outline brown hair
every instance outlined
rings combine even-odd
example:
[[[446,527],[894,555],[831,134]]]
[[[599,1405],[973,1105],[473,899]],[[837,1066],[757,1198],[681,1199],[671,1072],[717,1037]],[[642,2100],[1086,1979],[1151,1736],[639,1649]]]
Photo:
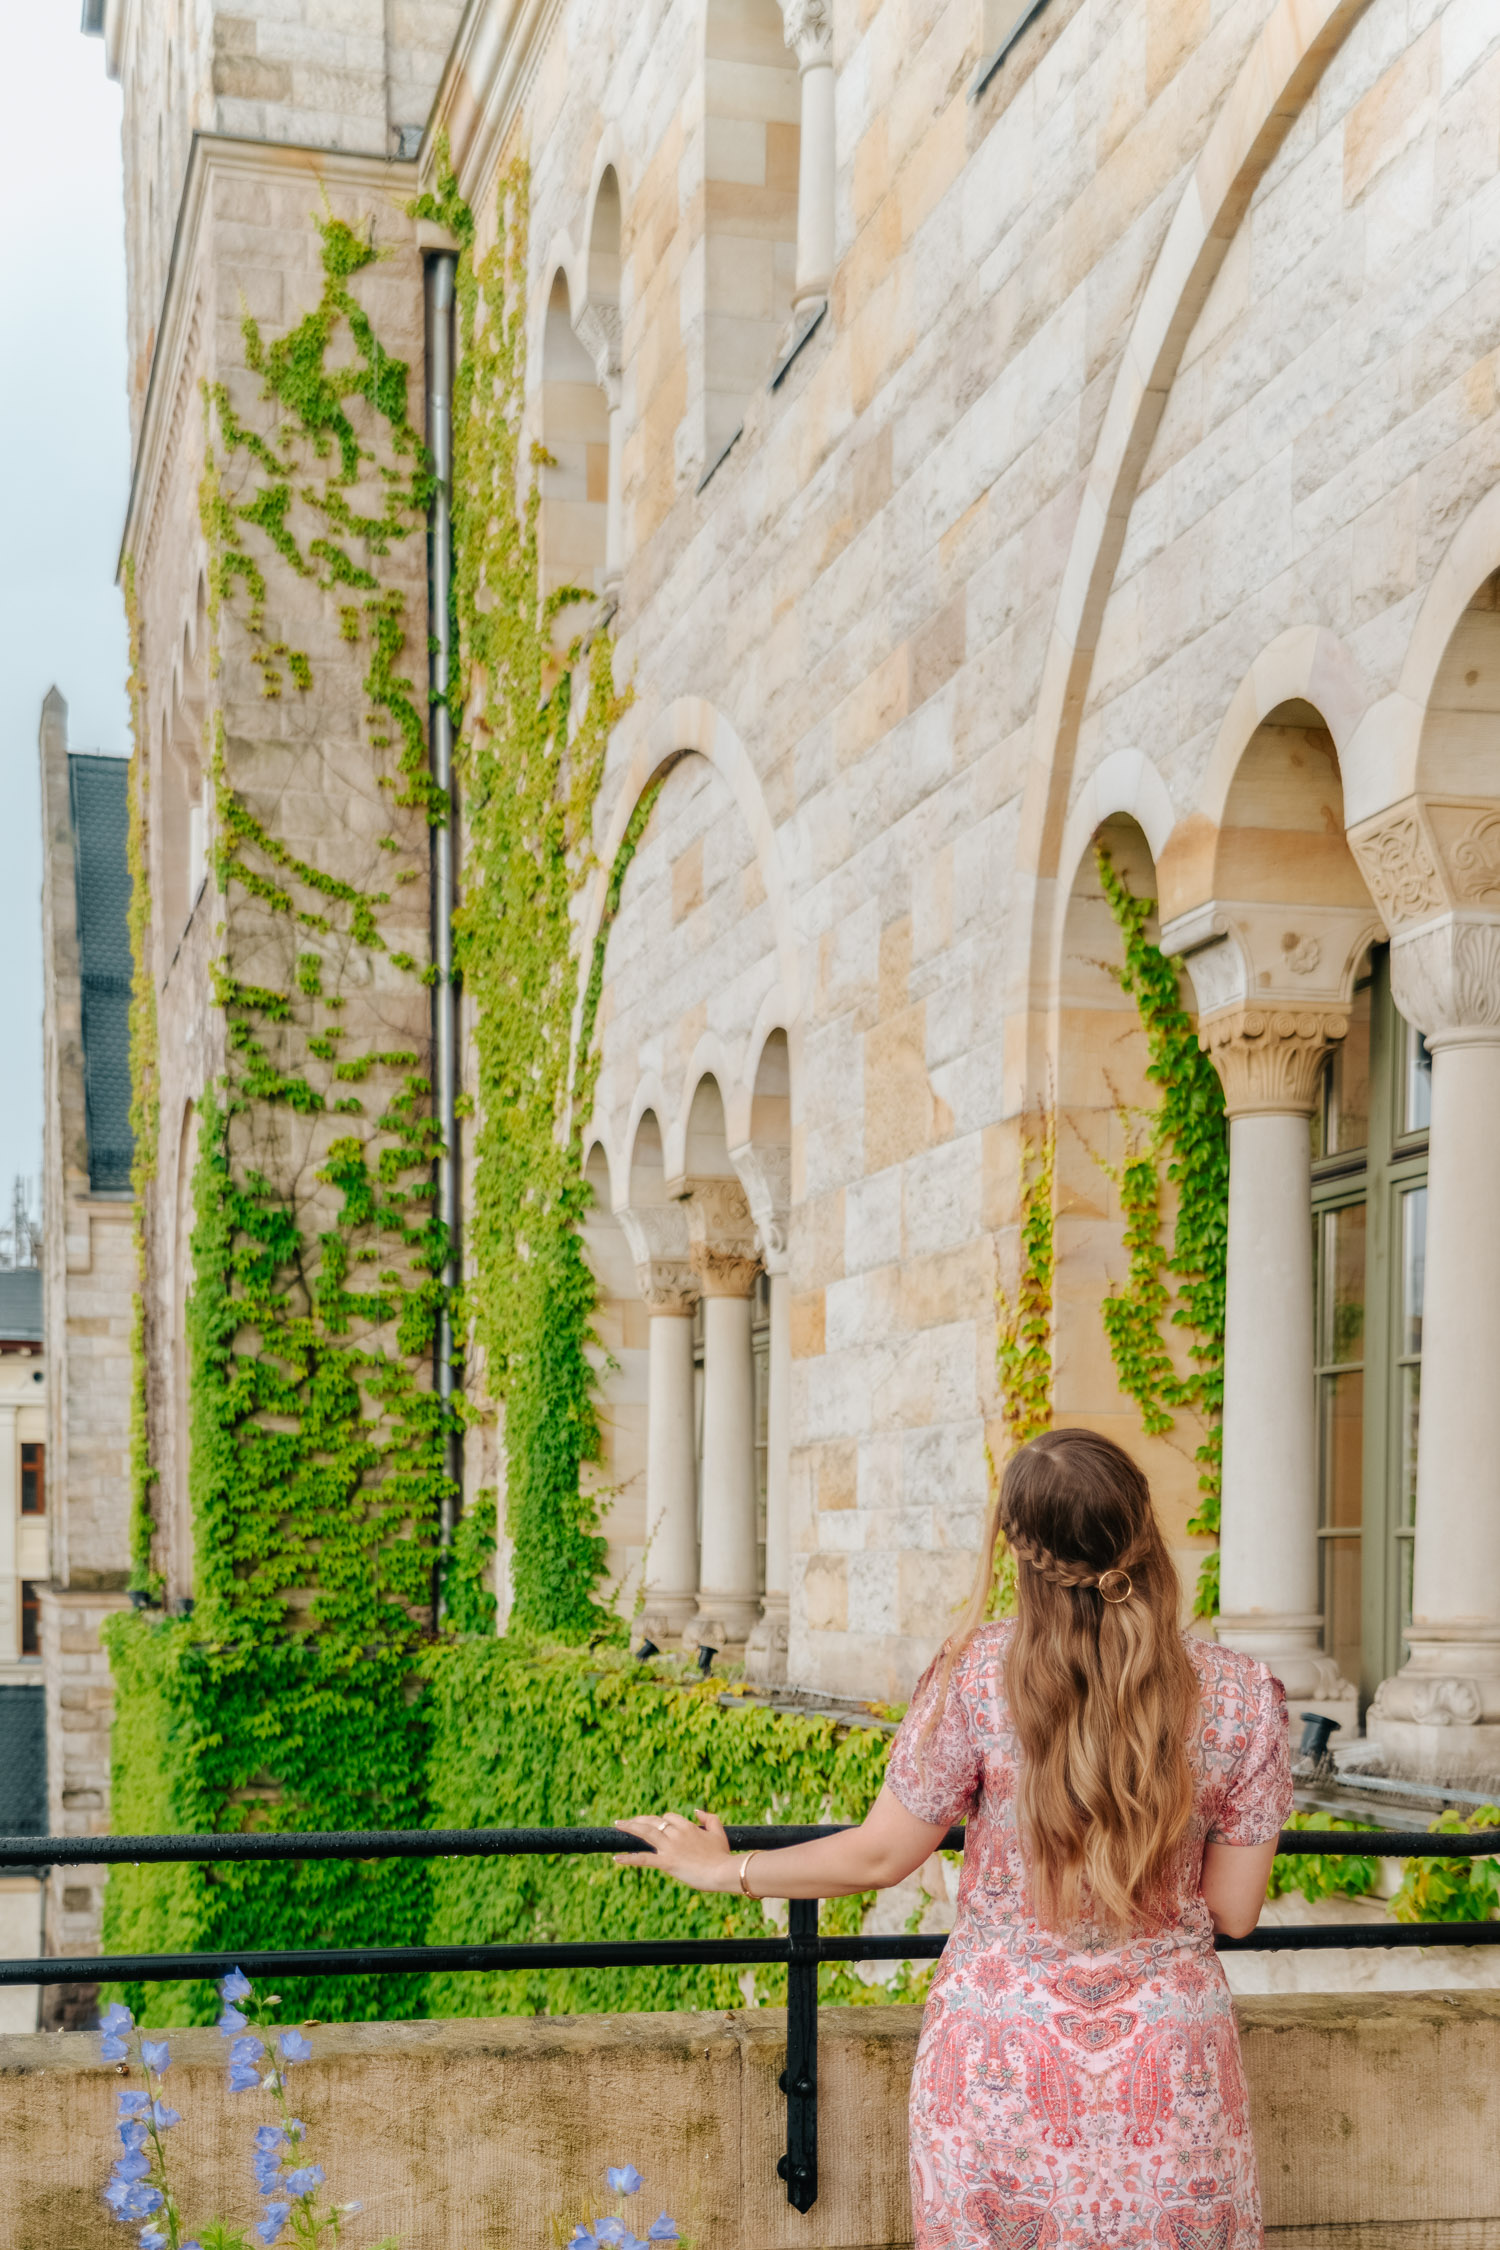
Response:
[[[945,1701],[955,1663],[984,1619],[992,1586],[995,1545],[1002,1531],[1017,1562],[1017,1615],[1006,1658],[1004,1689],[1021,1751],[1017,1810],[1034,1911],[1044,1926],[1063,1933],[1085,1916],[1112,1930],[1151,1924],[1166,1867],[1190,1820],[1194,1787],[1187,1743],[1199,1709],[1199,1686],[1178,1625],[1179,1581],[1157,1525],[1146,1477],[1124,1449],[1093,1431],[1074,1429],[1047,1432],[1016,1451],[1006,1465],[965,1618],[934,1666],[933,1724]]]

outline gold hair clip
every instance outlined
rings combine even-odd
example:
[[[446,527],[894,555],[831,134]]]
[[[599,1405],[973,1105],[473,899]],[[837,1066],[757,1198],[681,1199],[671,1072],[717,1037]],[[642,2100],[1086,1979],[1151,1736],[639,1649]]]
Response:
[[[1100,1574],[1096,1582],[1101,1599],[1113,1606],[1123,1603],[1133,1592],[1132,1580],[1123,1570],[1112,1568]],[[1122,1591],[1112,1592],[1107,1586],[1106,1581],[1119,1581],[1122,1587]]]

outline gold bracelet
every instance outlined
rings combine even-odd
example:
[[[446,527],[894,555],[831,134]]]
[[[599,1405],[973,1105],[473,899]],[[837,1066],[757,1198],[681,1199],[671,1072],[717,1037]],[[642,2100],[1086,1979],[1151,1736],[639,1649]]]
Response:
[[[739,1887],[742,1894],[748,1897],[757,1895],[749,1891],[747,1879],[748,1869],[751,1861],[756,1855],[757,1851],[753,1850],[746,1854],[741,1863],[739,1871]]]

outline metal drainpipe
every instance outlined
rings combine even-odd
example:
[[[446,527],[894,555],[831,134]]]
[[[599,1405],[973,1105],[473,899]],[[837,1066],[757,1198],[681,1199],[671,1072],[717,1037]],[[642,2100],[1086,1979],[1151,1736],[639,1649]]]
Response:
[[[452,1325],[446,1294],[458,1283],[459,1167],[457,1114],[457,995],[453,979],[452,927],[455,898],[455,833],[457,810],[453,773],[453,732],[450,708],[452,539],[451,520],[453,322],[456,264],[455,253],[443,251],[428,256],[425,269],[427,443],[433,458],[436,487],[430,510],[428,545],[430,644],[430,757],[432,778],[447,804],[447,818],[431,830],[431,944],[436,977],[432,1005],[433,1091],[444,1151],[436,1163],[436,1214],[447,1229],[448,1257],[440,1276],[445,1288],[435,1351],[435,1384],[446,1413],[456,1392]],[[442,1500],[439,1541],[444,1554],[451,1547],[459,1505],[453,1491]],[[460,1433],[450,1429],[445,1440],[445,1470],[456,1489],[462,1472]],[[440,1618],[444,1605],[440,1591],[435,1605]]]

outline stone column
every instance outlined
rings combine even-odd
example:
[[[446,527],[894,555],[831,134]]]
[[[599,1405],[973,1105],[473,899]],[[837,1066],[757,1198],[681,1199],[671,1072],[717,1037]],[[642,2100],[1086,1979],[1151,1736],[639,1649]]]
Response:
[[[704,1376],[700,1591],[691,1636],[698,1645],[719,1648],[744,1646],[760,1617],[750,1301],[759,1264],[747,1196],[737,1179],[692,1179],[686,1203],[693,1270],[704,1305]]]
[[[1367,1724],[1394,1765],[1432,1778],[1479,1780],[1500,1772],[1500,919],[1450,911],[1428,925],[1396,935],[1391,952],[1392,991],[1401,1013],[1426,1034],[1433,1060],[1412,1620],[1407,1664],[1378,1690]]]
[[[622,326],[618,304],[607,301],[585,303],[576,321],[576,333],[594,361],[598,382],[605,395],[608,412],[608,446],[606,552],[601,592],[607,600],[617,600],[623,572],[622,420]]]
[[[1263,1660],[1284,1684],[1293,1714],[1313,1708],[1335,1719],[1348,1739],[1358,1728],[1358,1693],[1323,1652],[1319,1583],[1319,1498],[1310,1176],[1310,1127],[1324,1055],[1348,1031],[1348,992],[1373,921],[1367,910],[1214,902],[1164,929],[1163,950],[1184,955],[1200,1005],[1200,1037],[1223,1081],[1230,1136],[1219,1640]]]
[[[645,1602],[640,1624],[645,1637],[660,1647],[681,1635],[697,1610],[698,1548],[692,1319],[696,1291],[691,1268],[686,1217],[680,1203],[619,1209],[616,1213],[635,1262],[638,1285],[649,1314],[645,1561],[643,1568]]]
[[[1351,1734],[1357,1727],[1357,1695],[1322,1652],[1317,1529],[1319,1521],[1309,1127],[1324,1053],[1348,1029],[1346,1011],[1268,1012],[1243,1007],[1205,1025],[1207,1042],[1224,1084],[1230,1136],[1219,1640],[1266,1661],[1296,1703],[1324,1710]]]
[[[782,1146],[761,1147],[751,1142],[731,1153],[746,1189],[762,1265],[768,1274],[769,1290],[765,1585],[761,1616],[745,1652],[747,1676],[762,1684],[781,1684],[787,1679],[789,1627],[790,1538],[790,1402],[791,1364],[788,1223],[790,1196],[790,1150]]]
[[[832,12],[830,0],[782,0],[786,45],[796,53],[800,80],[800,146],[797,251],[793,305],[795,314],[827,299],[830,290],[834,265],[835,174],[836,168],[834,81],[832,54]]]

